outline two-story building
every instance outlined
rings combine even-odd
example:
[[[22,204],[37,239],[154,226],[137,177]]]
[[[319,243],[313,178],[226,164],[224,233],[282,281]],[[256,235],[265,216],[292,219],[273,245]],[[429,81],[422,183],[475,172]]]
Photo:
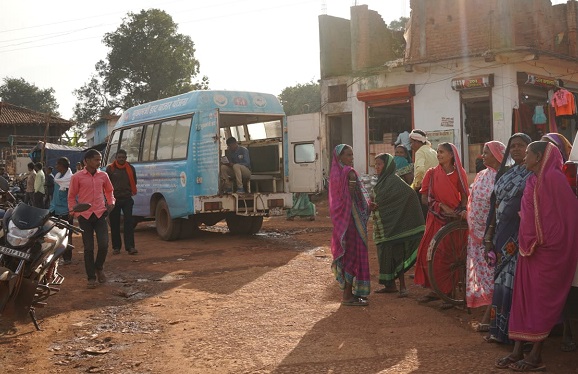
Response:
[[[336,144],[347,143],[353,145],[356,169],[362,172],[371,172],[375,153],[393,152],[392,142],[399,132],[418,128],[426,131],[434,144],[443,141],[453,142],[460,149],[466,170],[473,172],[475,159],[485,142],[494,139],[506,142],[513,132],[522,130],[538,140],[542,133],[559,132],[572,141],[576,133],[576,116],[557,116],[550,103],[554,91],[564,89],[574,94],[578,94],[578,49],[577,45],[578,3],[574,0],[553,7],[550,0],[411,0],[411,16],[406,28],[406,50],[404,58],[395,59],[392,52],[392,34],[379,14],[364,5],[351,7],[351,20],[323,15],[319,16],[322,108],[321,116],[327,130],[329,153]]]

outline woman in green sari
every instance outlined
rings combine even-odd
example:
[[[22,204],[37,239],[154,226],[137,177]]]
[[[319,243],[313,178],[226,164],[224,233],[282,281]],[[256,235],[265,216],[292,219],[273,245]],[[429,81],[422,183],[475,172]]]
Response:
[[[377,183],[373,189],[373,216],[374,224],[373,237],[376,244],[379,264],[379,283],[385,287],[374,292],[383,293],[398,292],[394,280],[399,278],[399,297],[406,297],[408,293],[405,283],[404,276],[405,271],[412,267],[416,261],[417,251],[425,229],[424,220],[420,204],[415,191],[396,174],[396,166],[393,155],[387,154],[379,154],[375,159],[375,168],[378,179]]]

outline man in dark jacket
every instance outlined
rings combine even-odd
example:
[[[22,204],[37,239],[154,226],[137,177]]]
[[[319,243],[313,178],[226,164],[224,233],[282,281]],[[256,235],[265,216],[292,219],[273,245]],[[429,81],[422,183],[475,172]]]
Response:
[[[113,254],[119,254],[122,246],[120,231],[120,216],[122,211],[124,219],[124,242],[125,248],[129,254],[134,255],[138,253],[135,247],[134,236],[134,223],[132,213],[134,202],[132,196],[136,195],[137,191],[136,185],[137,181],[136,173],[134,167],[127,162],[127,152],[121,148],[117,153],[115,161],[106,167],[106,171],[112,183],[114,190],[114,196],[116,201],[114,209],[111,212],[109,217],[110,223]]]

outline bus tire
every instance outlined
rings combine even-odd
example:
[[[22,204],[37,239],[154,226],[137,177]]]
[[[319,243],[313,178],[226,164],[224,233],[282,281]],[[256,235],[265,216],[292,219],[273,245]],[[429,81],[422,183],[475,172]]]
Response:
[[[161,199],[157,204],[155,212],[156,229],[157,233],[161,239],[167,241],[171,241],[175,240],[179,238],[181,232],[182,220],[178,219],[171,219],[170,211],[165,199]]]
[[[257,217],[252,217],[253,220],[250,231],[247,233],[251,235],[258,233],[260,230],[262,226],[263,222],[263,217],[261,216],[255,216]]]
[[[245,235],[250,233],[253,222],[252,217],[242,216],[237,215],[233,213],[226,217],[227,225],[231,234],[236,235]]]

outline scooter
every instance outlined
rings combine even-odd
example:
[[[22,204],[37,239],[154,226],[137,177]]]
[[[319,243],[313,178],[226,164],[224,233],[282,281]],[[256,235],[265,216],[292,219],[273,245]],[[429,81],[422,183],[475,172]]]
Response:
[[[46,306],[45,300],[59,291],[64,278],[58,271],[58,261],[65,251],[68,245],[69,232],[82,233],[81,229],[61,219],[52,216],[48,210],[30,206],[20,202],[16,207],[7,209],[2,220],[2,227],[0,233],[0,315],[3,319],[16,320],[21,320],[29,315],[36,329],[40,330],[34,309]],[[79,204],[70,212],[81,212],[90,208],[91,204]],[[0,193],[5,193],[9,186],[5,179],[0,177]]]

